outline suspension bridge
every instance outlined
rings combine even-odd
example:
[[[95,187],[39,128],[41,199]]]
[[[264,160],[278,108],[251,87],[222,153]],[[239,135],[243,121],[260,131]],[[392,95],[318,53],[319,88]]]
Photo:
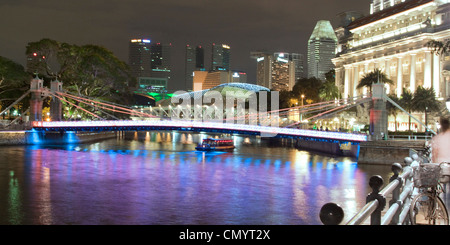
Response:
[[[0,116],[31,93],[30,108],[26,110],[30,113],[31,126],[33,131],[46,132],[59,132],[88,131],[92,132],[111,131],[141,131],[170,130],[200,132],[216,132],[233,134],[254,135],[283,138],[290,138],[308,141],[316,141],[342,144],[347,143],[356,144],[370,140],[366,134],[304,129],[297,127],[304,121],[318,120],[331,117],[336,114],[364,103],[370,102],[374,103],[374,109],[371,110],[370,121],[374,134],[378,136],[383,132],[387,132],[387,116],[385,110],[376,103],[385,103],[387,97],[382,92],[374,96],[363,96],[323,102],[288,108],[274,110],[265,112],[263,117],[257,113],[233,114],[233,117],[218,121],[216,120],[209,121],[204,118],[194,117],[199,111],[193,106],[182,107],[176,106],[163,107],[159,106],[145,110],[136,109],[131,107],[103,101],[73,94],[63,90],[62,83],[58,81],[52,81],[50,88],[43,87],[43,81],[37,77],[30,82],[30,90],[1,112]],[[63,102],[74,107],[91,117],[91,120],[79,121],[64,121],[62,115],[63,111],[62,106]],[[293,113],[300,115],[305,115],[305,119],[294,122],[287,125],[279,126],[279,122],[281,118]],[[44,99],[51,96],[50,109],[50,121],[43,120],[42,109]],[[204,114],[209,106],[201,106],[200,114]],[[374,89],[374,94],[381,89],[385,91],[381,85]],[[134,118],[125,120],[117,116],[117,114],[123,115],[127,118]]]

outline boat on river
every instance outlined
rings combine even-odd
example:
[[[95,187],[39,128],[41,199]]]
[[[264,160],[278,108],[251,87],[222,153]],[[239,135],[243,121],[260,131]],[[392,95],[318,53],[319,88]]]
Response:
[[[234,143],[234,141],[230,139],[220,139],[208,138],[203,140],[203,142],[196,147],[196,150],[203,151],[223,151],[232,150],[235,148]]]

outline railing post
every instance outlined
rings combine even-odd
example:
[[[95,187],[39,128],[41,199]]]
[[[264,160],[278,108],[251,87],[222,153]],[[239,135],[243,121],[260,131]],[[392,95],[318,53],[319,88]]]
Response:
[[[398,208],[396,213],[393,217],[390,223],[391,225],[393,224],[397,224],[399,219],[399,216],[403,206],[403,202],[400,199],[400,195],[404,182],[402,178],[399,175],[403,168],[402,168],[401,164],[397,163],[393,163],[391,168],[394,174],[390,179],[390,183],[396,180],[400,181],[399,182],[397,186],[393,191],[392,194],[392,198],[390,202],[389,203],[390,207],[394,204],[398,204],[399,208]]]
[[[383,184],[383,179],[381,176],[377,175],[376,176],[372,176],[369,181],[369,185],[372,189],[372,193],[369,194],[366,199],[366,203],[376,200],[378,201],[378,205],[376,209],[371,215],[371,225],[381,225],[381,212],[384,208],[386,204],[386,200],[384,196],[380,194],[379,193],[380,190]]]
[[[337,204],[333,203],[328,203],[324,205],[323,205],[320,211],[320,219],[324,225],[339,225],[342,221],[344,217],[344,212],[342,208]]]

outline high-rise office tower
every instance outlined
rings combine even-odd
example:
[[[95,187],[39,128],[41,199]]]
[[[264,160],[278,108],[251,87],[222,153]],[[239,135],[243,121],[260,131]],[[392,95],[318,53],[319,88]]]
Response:
[[[172,45],[170,44],[166,44],[156,43],[151,45],[151,77],[154,78],[167,79],[167,83],[171,82],[170,81],[171,75],[171,49]]]
[[[147,39],[131,39],[129,45],[129,64],[131,71],[131,75],[137,78],[140,77],[149,77],[151,74],[151,41]]]
[[[309,39],[308,44],[308,55],[307,59],[308,67],[308,77],[315,77],[319,79],[324,80],[325,78],[325,74],[334,68],[334,63],[333,65],[332,60],[335,56],[336,51],[337,39],[336,35],[331,25],[330,21],[325,20],[321,20],[317,22],[317,23]]]
[[[298,53],[292,53],[278,52],[273,54],[276,61],[278,57],[279,57],[283,59],[286,59],[293,62],[295,77],[295,82],[304,77],[304,66],[303,55]]]
[[[295,70],[296,66],[294,61],[290,59],[290,53],[282,53],[280,52],[272,54],[264,52],[252,52],[251,55],[252,58],[256,59],[257,63],[257,85],[263,86],[270,89],[278,91],[284,91],[282,90],[291,91],[296,81]]]
[[[272,73],[271,89],[277,91],[291,91],[295,83],[295,62],[290,59],[290,55],[287,53],[275,53],[271,68],[272,69],[271,73]]]
[[[211,70],[230,70],[230,46],[225,44],[217,44],[213,43],[212,48],[212,53]]]
[[[196,47],[189,45],[186,46],[185,68],[185,88],[188,92],[189,91],[193,89],[193,81],[194,71],[204,70],[204,50],[202,46],[198,46]]]
[[[271,89],[272,79],[272,74],[271,69],[273,61],[273,55],[269,53],[265,52],[260,52],[256,51],[258,52],[251,52],[251,58],[256,59],[257,64],[256,83],[258,85]]]

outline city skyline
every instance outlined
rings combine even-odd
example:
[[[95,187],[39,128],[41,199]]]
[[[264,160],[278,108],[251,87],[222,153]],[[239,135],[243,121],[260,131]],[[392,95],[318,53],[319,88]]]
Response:
[[[0,4],[4,12],[0,18],[3,32],[7,34],[0,38],[0,55],[13,60],[23,65],[26,63],[25,48],[28,42],[34,42],[43,38],[47,38],[79,45],[90,44],[99,45],[109,49],[121,60],[128,62],[128,41],[134,38],[149,38],[152,42],[173,43],[173,54],[172,59],[174,74],[170,88],[175,89],[183,88],[184,82],[184,57],[186,45],[204,45],[208,51],[211,43],[226,43],[232,47],[231,69],[248,72],[248,82],[256,82],[256,62],[250,58],[250,51],[269,49],[306,55],[307,41],[317,21],[321,19],[328,19],[335,25],[339,13],[347,11],[358,11],[368,15],[370,1],[343,1],[339,2],[327,0],[313,1],[289,1],[284,6],[274,1],[253,1],[255,0],[211,3],[204,1],[190,1],[189,3],[176,1],[140,1],[136,0],[124,2],[116,1],[92,1],[63,2],[48,0],[39,2],[23,1],[5,2]],[[12,21],[20,16],[21,21]]]

